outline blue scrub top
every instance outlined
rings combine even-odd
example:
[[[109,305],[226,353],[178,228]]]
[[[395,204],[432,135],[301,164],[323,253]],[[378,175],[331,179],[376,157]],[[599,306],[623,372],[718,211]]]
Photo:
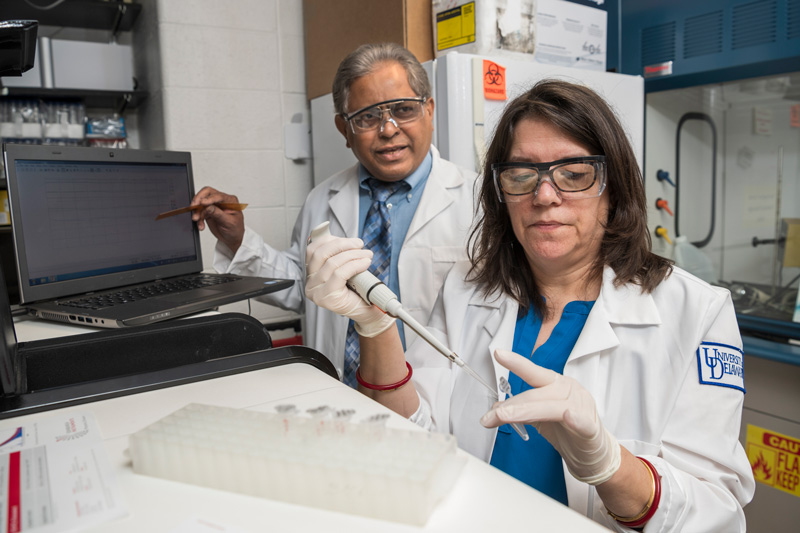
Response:
[[[507,424],[499,427],[490,463],[494,466],[567,506],[567,495],[562,460],[559,454],[547,440],[533,428],[527,425],[530,441],[523,441]],[[526,314],[517,318],[513,347],[514,352],[528,357],[536,364],[562,374],[568,357],[575,345],[594,303],[590,301],[573,301],[565,306],[561,318],[546,342],[533,353],[533,348],[543,322],[531,306]],[[512,372],[508,378],[512,394],[516,395],[533,388]]]

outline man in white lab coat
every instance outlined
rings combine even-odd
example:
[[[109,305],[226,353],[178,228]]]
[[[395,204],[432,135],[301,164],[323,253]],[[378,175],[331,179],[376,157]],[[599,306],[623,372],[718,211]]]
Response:
[[[311,230],[323,221],[330,221],[330,231],[334,236],[361,237],[371,200],[367,180],[374,178],[383,182],[406,181],[387,201],[392,227],[392,251],[387,284],[399,297],[407,311],[421,323],[426,323],[446,274],[455,262],[466,259],[466,242],[474,213],[473,191],[476,174],[442,159],[432,144],[434,103],[426,73],[414,56],[403,47],[390,43],[361,46],[341,62],[333,84],[336,126],[360,163],[330,177],[310,192],[294,226],[290,249],[279,251],[268,245],[253,229],[245,227],[242,213],[213,205],[223,202],[239,202],[236,197],[205,187],[198,192],[191,204],[207,205],[206,209],[194,213],[193,217],[202,231],[206,223],[218,240],[213,267],[221,272],[296,280],[293,287],[261,298],[264,302],[306,315],[304,342],[329,358],[341,374],[344,365],[348,318],[317,306],[304,297],[306,244]],[[408,346],[416,334],[406,328],[404,341]]]

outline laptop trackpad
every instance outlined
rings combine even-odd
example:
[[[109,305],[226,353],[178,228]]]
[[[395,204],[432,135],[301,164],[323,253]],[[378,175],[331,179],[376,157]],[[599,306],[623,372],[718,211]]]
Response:
[[[204,288],[202,289],[196,289],[176,294],[170,294],[157,298],[161,301],[180,303],[188,303],[220,295],[222,291]]]

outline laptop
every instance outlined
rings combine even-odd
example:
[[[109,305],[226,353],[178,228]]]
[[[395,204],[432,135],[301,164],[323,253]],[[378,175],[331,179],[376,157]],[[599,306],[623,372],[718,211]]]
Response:
[[[291,287],[293,280],[203,273],[199,232],[189,213],[155,220],[158,214],[189,205],[194,195],[191,154],[185,152],[6,144],[3,148],[20,294],[20,306],[42,319],[107,328],[143,325],[207,310],[219,306]]]

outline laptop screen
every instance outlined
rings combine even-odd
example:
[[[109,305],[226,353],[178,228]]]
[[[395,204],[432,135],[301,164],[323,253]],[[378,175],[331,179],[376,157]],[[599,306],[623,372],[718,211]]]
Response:
[[[176,152],[19,145],[5,145],[5,153],[9,195],[22,304],[138,283],[203,270],[197,231],[188,213],[156,221],[156,216],[160,213],[188,205],[194,195],[190,153]]]

